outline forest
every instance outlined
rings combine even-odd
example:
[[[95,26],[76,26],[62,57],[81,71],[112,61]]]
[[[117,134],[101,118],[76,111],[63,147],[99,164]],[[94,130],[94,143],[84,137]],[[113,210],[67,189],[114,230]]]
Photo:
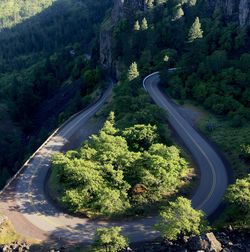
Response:
[[[111,15],[112,0],[99,1],[87,0],[36,1],[26,0],[15,5],[13,1],[3,1],[0,16],[0,186],[4,186],[6,180],[18,170],[24,162],[55,128],[70,116],[96,100],[105,88],[105,76],[109,73],[117,82],[113,90],[112,99],[106,106],[104,116],[111,111],[101,131],[83,143],[80,149],[54,155],[52,163],[52,174],[56,179],[59,193],[57,202],[71,213],[91,218],[102,217],[107,218],[144,215],[157,212],[160,220],[152,229],[157,230],[165,240],[177,240],[186,236],[198,235],[209,230],[209,225],[203,212],[192,208],[191,201],[183,197],[182,187],[191,182],[187,180],[191,164],[181,149],[177,147],[172,131],[166,124],[167,116],[150,98],[142,86],[143,78],[154,71],[160,71],[160,89],[172,98],[180,105],[193,105],[203,112],[203,116],[195,127],[222,152],[223,159],[227,160],[232,180],[223,200],[223,212],[214,224],[215,228],[227,227],[232,224],[235,228],[249,231],[250,225],[250,79],[250,49],[248,41],[250,34],[249,26],[241,26],[225,16],[222,10],[212,11],[207,1],[197,0],[146,0],[143,10],[127,9],[116,24],[111,22]],[[93,251],[119,251],[127,247],[128,241],[122,236],[120,227],[97,229],[94,239]],[[101,25],[110,24],[112,64],[113,69],[105,69],[100,64],[99,38]],[[174,67],[176,71],[167,71]]]
[[[0,4],[1,13],[0,14],[0,20],[1,25],[0,26],[0,30],[7,29],[5,28],[10,28],[35,15],[41,12],[52,5],[54,1],[52,0],[44,0],[38,1],[36,0],[32,1],[28,1],[22,0],[17,2],[13,0],[2,0]]]
[[[159,138],[156,126],[138,124],[123,130],[118,130],[115,126],[115,119],[114,114],[112,111],[103,127],[98,135],[92,135],[90,139],[83,143],[82,147],[77,151],[69,151],[65,155],[59,154],[54,157],[52,171],[57,180],[60,185],[61,195],[61,203],[68,209],[76,213],[81,213],[89,217],[104,216],[112,217],[116,216],[142,214],[149,213],[149,209],[158,202],[162,204],[174,194],[175,194],[184,183],[184,179],[189,171],[188,165],[184,158],[182,158],[179,150],[174,146],[167,146],[158,142]]]
[[[95,61],[98,57],[97,35],[99,31],[99,26],[105,15],[105,9],[110,8],[110,1],[95,2],[86,0],[72,1],[63,0],[58,2],[48,1],[18,1],[17,5],[15,1],[2,1],[0,6],[5,6],[0,13],[1,26],[0,35],[0,161],[1,173],[0,186],[4,185],[7,179],[17,171],[25,160],[44,141],[48,134],[70,115],[89,104],[92,98],[90,94],[97,89],[102,87],[103,83],[99,82],[102,73]],[[92,55],[91,62],[88,55]]]
[[[145,111],[153,111],[154,105],[146,102],[147,98],[142,91],[135,91],[141,82],[143,77],[155,71],[160,71],[162,90],[172,97],[180,104],[191,104],[203,110],[205,115],[198,125],[201,131],[220,147],[229,163],[233,180],[237,182],[229,187],[225,200],[227,207],[221,219],[223,224],[228,223],[244,228],[249,228],[249,192],[250,154],[250,131],[249,124],[250,118],[249,67],[250,61],[248,40],[250,31],[248,26],[239,26],[235,21],[229,19],[219,10],[212,12],[207,3],[203,1],[191,1],[171,0],[167,1],[146,1],[147,11],[130,12],[128,17],[120,20],[113,30],[113,59],[118,62],[117,67],[123,74],[116,91],[116,96],[113,103],[113,107],[117,117],[117,125],[131,126],[134,122],[159,123],[163,117],[159,112],[149,113]],[[176,67],[178,71],[172,72],[167,70],[172,67]],[[130,86],[127,84],[130,80],[134,84]],[[143,100],[146,106],[141,105]]]

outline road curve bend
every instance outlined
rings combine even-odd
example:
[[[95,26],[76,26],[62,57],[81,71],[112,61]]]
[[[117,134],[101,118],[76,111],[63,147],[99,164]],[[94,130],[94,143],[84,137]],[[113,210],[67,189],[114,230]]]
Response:
[[[79,132],[87,137],[92,132],[84,132],[84,128],[95,113],[102,108],[111,93],[112,84],[97,103],[73,117],[71,120],[58,130],[46,141],[25,165],[17,175],[12,182],[8,184],[3,193],[0,193],[0,211],[7,215],[17,231],[24,236],[40,240],[45,240],[49,238],[67,241],[74,243],[90,243],[97,227],[120,225],[123,229],[123,233],[132,241],[143,241],[151,239],[159,235],[157,232],[152,230],[152,226],[158,221],[158,217],[151,217],[140,219],[118,221],[120,222],[91,221],[86,218],[82,218],[74,217],[64,213],[55,207],[51,201],[46,196],[44,185],[46,181],[46,177],[49,170],[52,156],[55,152],[63,150],[72,139],[75,133]],[[227,175],[226,170],[220,158],[213,149],[178,113],[173,104],[160,91],[157,85],[159,81],[159,74],[155,73],[144,79],[144,86],[157,104],[168,112],[170,123],[183,140],[195,159],[201,171],[201,182],[195,195],[192,200],[193,206],[199,209],[203,209],[207,214],[211,214],[219,205],[227,186]]]
[[[194,208],[203,210],[208,215],[210,215],[217,209],[221,202],[228,185],[228,176],[226,168],[223,162],[212,146],[181,116],[172,101],[161,92],[158,85],[160,81],[159,72],[155,72],[144,79],[143,86],[158,106],[165,110],[168,114],[168,120],[175,131],[182,140],[194,159],[200,171],[200,182],[196,192],[192,199],[192,204]],[[171,72],[176,69],[170,69]]]

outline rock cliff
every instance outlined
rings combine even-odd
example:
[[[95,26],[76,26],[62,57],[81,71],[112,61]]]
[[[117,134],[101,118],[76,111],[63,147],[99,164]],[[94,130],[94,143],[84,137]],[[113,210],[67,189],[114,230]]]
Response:
[[[120,19],[125,18],[133,18],[134,14],[139,11],[144,11],[147,9],[147,5],[145,4],[145,0],[113,0],[114,4],[112,9],[111,14],[104,22],[100,34],[100,61],[104,68],[110,70],[113,74],[117,76],[117,63],[113,61],[112,53],[113,35],[113,29],[115,25]],[[229,21],[233,21],[239,23],[241,26],[250,25],[250,0],[199,0],[206,4],[206,8],[208,8],[212,11],[218,11],[222,12]]]
[[[226,17],[233,21],[237,21],[241,26],[248,25],[250,24],[250,1],[248,0],[207,0],[208,5],[214,9],[214,10],[218,10],[219,9],[224,13]]]
[[[239,4],[239,21],[241,25],[250,24],[250,4],[249,0],[241,0]]]
[[[114,0],[114,6],[112,12],[112,18],[113,22],[117,22],[120,18],[125,17],[129,17],[135,13],[136,12],[140,11],[144,11],[146,8],[145,0]]]
[[[120,19],[125,18],[129,18],[133,17],[136,12],[140,11],[144,11],[146,8],[145,0],[114,0],[114,4],[110,17],[107,18],[103,23],[100,34],[100,61],[103,66],[105,69],[109,69],[116,77],[117,75],[117,63],[113,61],[112,55],[113,29],[115,25]]]

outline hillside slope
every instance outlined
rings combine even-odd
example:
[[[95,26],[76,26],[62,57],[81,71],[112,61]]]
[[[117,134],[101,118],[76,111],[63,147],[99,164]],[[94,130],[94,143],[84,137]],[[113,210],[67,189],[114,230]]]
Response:
[[[69,115],[77,111],[91,102],[91,97],[82,98],[96,90],[98,81],[101,77],[101,72],[96,64],[96,60],[98,56],[97,39],[100,24],[103,19],[111,1],[107,0],[99,2],[87,0],[60,0],[56,1],[20,1],[13,6],[13,1],[1,1],[0,24],[0,154],[0,187],[5,183],[6,179],[20,167],[26,156],[30,155],[52,129],[53,129]],[[87,54],[92,54],[92,60],[85,56]],[[66,109],[65,113],[58,117]]]
[[[166,0],[152,1],[128,0],[124,1],[116,0],[111,15],[103,23],[100,38],[100,46],[101,50],[100,59],[104,67],[110,70],[112,74],[122,81],[115,105],[115,111],[119,116],[122,124],[126,125],[137,120],[136,113],[140,107],[143,97],[139,91],[131,90],[130,83],[126,80],[131,74],[134,79],[133,88],[137,87],[137,80],[150,73],[160,71],[163,90],[181,104],[192,104],[203,109],[204,119],[200,123],[200,127],[222,150],[229,161],[228,166],[232,167],[232,179],[241,179],[239,183],[246,185],[250,171],[250,130],[249,125],[250,113],[250,49],[248,41],[250,36],[249,23],[249,2],[244,0],[238,1],[202,0]],[[226,214],[226,218],[231,224],[233,219],[237,224],[245,227],[249,210],[242,208],[243,202],[238,202],[235,207],[230,199],[230,209]],[[174,67],[178,69],[169,73],[166,69]],[[240,215],[236,212],[237,207],[242,210]],[[130,106],[124,109],[125,100]]]

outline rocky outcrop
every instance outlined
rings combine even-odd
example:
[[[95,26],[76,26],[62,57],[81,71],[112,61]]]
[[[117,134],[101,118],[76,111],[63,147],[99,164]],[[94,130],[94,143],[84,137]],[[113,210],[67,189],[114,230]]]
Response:
[[[0,246],[0,251],[5,252],[26,252],[30,251],[30,246],[26,243],[12,242],[14,243],[12,243],[8,245],[3,245],[1,248]]]
[[[123,9],[124,5],[124,0],[114,0],[114,8],[113,6],[111,17],[113,22],[116,23],[123,17],[124,13]]]
[[[114,6],[112,10],[112,20],[115,24],[120,18],[133,16],[135,12],[142,11],[144,11],[146,8],[145,0],[114,0]]]
[[[246,24],[250,24],[250,4],[249,0],[241,0],[239,6],[239,21],[241,26],[245,25]]]
[[[147,7],[144,0],[114,0],[114,5],[112,9],[110,17],[106,19],[103,23],[102,28],[100,34],[100,61],[102,65],[105,69],[109,69],[113,74],[113,75],[117,76],[117,72],[121,72],[117,68],[117,64],[113,60],[112,54],[113,34],[113,29],[116,24],[123,18],[133,19],[136,12],[145,11]],[[213,11],[221,11],[225,16],[228,20],[238,22],[242,26],[250,24],[250,0],[205,0],[208,8]]]
[[[250,1],[248,0],[207,0],[207,3],[209,7],[216,11],[220,10],[224,13],[225,17],[229,18],[230,20],[238,22],[241,26],[249,25],[250,23]]]
[[[208,241],[209,245],[209,249],[212,251],[217,252],[222,251],[222,246],[220,242],[218,241],[214,234],[215,233],[207,233],[205,239]]]
[[[193,251],[198,251],[200,250],[210,252],[218,252],[222,251],[222,246],[215,236],[214,233],[208,233],[205,235],[199,236],[191,238],[188,242],[188,247]]]
[[[100,32],[100,61],[102,65],[105,69],[111,69],[113,68],[112,51],[113,31],[112,29],[107,29],[103,28]]]
[[[242,252],[250,252],[250,234],[246,232],[239,232],[232,230],[225,230],[224,232],[208,233],[204,235],[198,236],[188,239],[187,237],[183,237],[175,242],[156,240],[149,242],[143,243],[139,243],[131,244],[132,251],[137,252],[145,251],[150,252],[166,252],[164,251],[173,252]]]
[[[129,19],[134,17],[136,12],[143,11],[146,9],[145,0],[114,0],[114,4],[113,8],[111,12],[111,16],[108,18],[103,22],[100,34],[100,61],[102,65],[105,69],[109,69],[113,74],[117,76],[117,72],[119,72],[118,68],[117,70],[116,62],[113,61],[112,53],[113,35],[113,30],[115,25],[123,18],[127,18]]]

